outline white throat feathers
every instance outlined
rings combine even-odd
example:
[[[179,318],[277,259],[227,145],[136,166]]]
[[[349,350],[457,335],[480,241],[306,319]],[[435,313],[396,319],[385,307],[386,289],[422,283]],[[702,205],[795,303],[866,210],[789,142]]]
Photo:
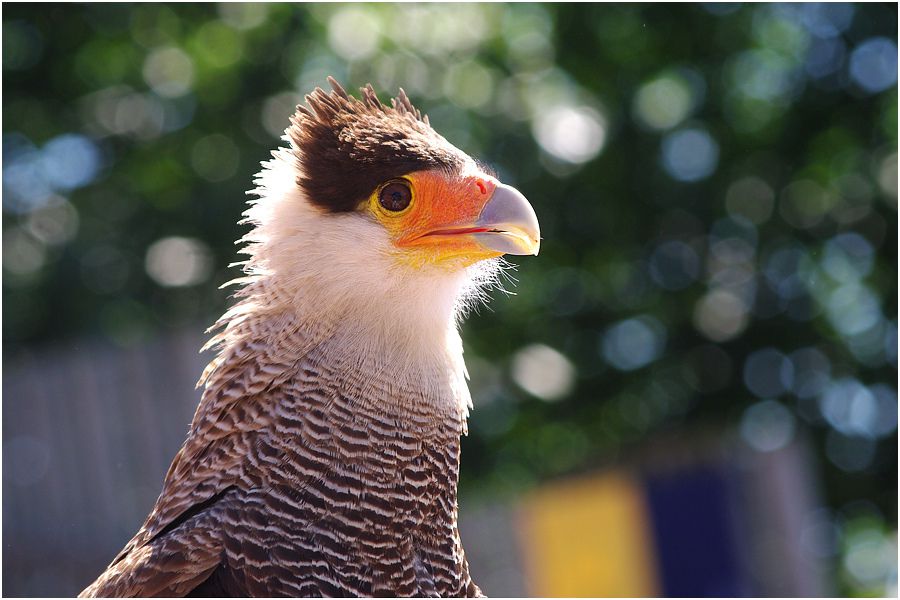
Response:
[[[336,368],[388,368],[399,383],[410,382],[424,391],[422,401],[433,403],[436,410],[465,420],[471,405],[458,326],[466,311],[486,299],[485,290],[498,282],[501,259],[484,260],[468,267],[453,269],[441,264],[416,266],[397,260],[396,251],[384,228],[359,212],[329,213],[310,203],[296,183],[297,165],[291,148],[277,150],[255,179],[256,187],[242,223],[254,226],[240,241],[246,245],[239,251],[250,256],[241,264],[245,275],[224,285],[242,285],[235,295],[240,300],[217,321],[215,328],[223,328],[204,348],[217,347],[220,351],[200,380],[208,387],[215,384],[214,373],[248,343],[257,349],[265,347],[299,355],[316,346],[326,345]],[[272,356],[274,364],[286,363],[283,357]]]

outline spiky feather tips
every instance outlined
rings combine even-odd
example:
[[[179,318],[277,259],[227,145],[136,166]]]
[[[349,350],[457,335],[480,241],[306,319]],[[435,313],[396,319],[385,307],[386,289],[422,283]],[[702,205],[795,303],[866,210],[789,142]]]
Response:
[[[471,159],[432,129],[426,117],[414,107],[402,89],[389,106],[382,104],[371,85],[361,88],[361,99],[351,97],[334,79],[328,78],[333,88],[331,92],[318,88],[306,97],[308,107],[298,106],[287,132],[300,168],[296,182],[314,205],[331,212],[348,212],[356,209],[380,183],[414,171],[438,168],[452,173],[461,171]]]

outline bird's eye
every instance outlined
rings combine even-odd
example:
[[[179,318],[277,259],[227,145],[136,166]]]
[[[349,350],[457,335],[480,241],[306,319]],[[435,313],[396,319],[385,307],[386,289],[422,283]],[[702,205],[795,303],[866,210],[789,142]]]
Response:
[[[412,199],[412,193],[408,184],[404,181],[393,181],[384,186],[379,193],[379,202],[387,211],[397,212],[401,211],[408,207]]]

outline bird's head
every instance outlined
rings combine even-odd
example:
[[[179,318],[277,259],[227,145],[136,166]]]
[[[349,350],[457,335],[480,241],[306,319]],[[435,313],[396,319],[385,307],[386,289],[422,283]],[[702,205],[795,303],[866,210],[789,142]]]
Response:
[[[537,254],[540,243],[539,225],[534,210],[521,193],[501,181],[437,133],[402,91],[389,107],[380,102],[371,86],[362,89],[361,100],[349,95],[331,78],[332,91],[317,89],[306,97],[307,105],[298,107],[284,136],[291,146],[278,151],[259,176],[258,198],[246,215],[255,228],[248,236],[249,272],[267,273],[292,300],[306,304],[317,303],[332,306],[369,306],[378,319],[418,320],[414,316],[458,312],[459,298],[485,279],[485,273],[496,272],[496,259],[504,254]]]
[[[362,89],[362,101],[351,97],[332,79],[332,93],[318,89],[306,98],[310,107],[299,107],[288,133],[295,148],[298,170],[297,183],[311,203],[329,214],[352,213],[383,228],[392,247],[388,249],[398,261],[415,266],[435,265],[449,269],[465,267],[476,262],[505,254],[538,254],[540,229],[533,208],[518,191],[504,184],[476,164],[474,160],[439,136],[402,91],[389,108],[381,104],[371,86]]]

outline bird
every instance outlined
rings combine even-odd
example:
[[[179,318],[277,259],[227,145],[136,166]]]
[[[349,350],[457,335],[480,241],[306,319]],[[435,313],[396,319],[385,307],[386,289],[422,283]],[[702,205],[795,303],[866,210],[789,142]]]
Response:
[[[370,83],[355,97],[329,76],[330,91],[316,87],[289,119],[282,144],[261,167],[241,222],[251,228],[239,241],[243,258],[232,305],[210,329],[211,338],[204,348],[216,351],[197,384],[203,391],[185,441],[167,471],[160,495],[142,527],[81,597],[166,596],[397,596],[464,597],[483,595],[470,574],[457,523],[460,444],[472,406],[459,327],[469,309],[480,304],[505,267],[503,255],[537,255],[541,244],[538,218],[524,195],[437,133],[401,88],[390,104],[382,104]]]

